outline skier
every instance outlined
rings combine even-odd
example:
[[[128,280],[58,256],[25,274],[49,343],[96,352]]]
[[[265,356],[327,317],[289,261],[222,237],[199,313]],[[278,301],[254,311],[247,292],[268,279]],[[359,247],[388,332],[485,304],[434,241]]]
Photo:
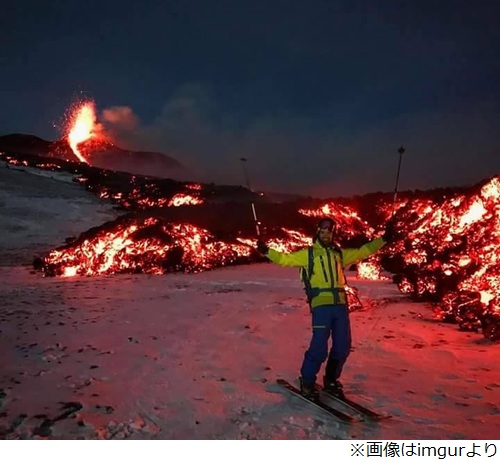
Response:
[[[346,282],[344,267],[367,258],[393,239],[394,229],[392,221],[387,225],[383,236],[375,239],[358,248],[340,248],[332,241],[336,225],[332,218],[326,217],[319,221],[313,241],[313,245],[308,248],[289,253],[281,253],[272,249],[262,240],[257,241],[257,250],[274,262],[282,266],[302,267],[302,271],[312,268],[312,273],[306,273],[308,278],[304,279],[312,316],[312,336],[309,347],[304,356],[300,372],[300,388],[303,395],[310,399],[316,399],[318,395],[315,385],[317,375],[323,363],[328,357],[323,382],[324,390],[335,397],[344,397],[343,387],[339,379],[351,348],[351,333],[345,288]],[[330,335],[332,339],[332,346],[328,354],[328,342]]]

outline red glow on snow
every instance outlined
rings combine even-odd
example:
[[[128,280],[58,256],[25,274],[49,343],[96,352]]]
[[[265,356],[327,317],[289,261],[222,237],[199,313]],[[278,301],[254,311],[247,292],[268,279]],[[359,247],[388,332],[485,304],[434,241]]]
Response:
[[[435,306],[436,316],[446,321],[458,323],[462,330],[480,330],[488,339],[500,341],[500,177],[496,176],[489,180],[466,189],[409,194],[400,200],[394,216],[396,238],[372,258],[357,264],[358,278],[381,280],[383,268],[391,273],[400,290],[416,301],[430,303]],[[121,207],[131,211],[126,217],[87,231],[76,240],[50,252],[43,260],[45,274],[70,276],[81,275],[92,276],[115,273],[165,273],[171,271],[199,271],[234,264],[248,263],[264,260],[255,250],[256,237],[250,221],[243,223],[226,211],[225,205],[218,202],[216,211],[209,199],[214,189],[201,184],[164,181],[130,175],[123,184],[109,171],[94,172],[76,179],[98,196],[115,200]],[[352,242],[354,248],[383,231],[371,226],[357,210],[345,204],[331,200],[318,206],[296,208],[297,219],[291,214],[284,220],[279,219],[278,206],[275,220],[286,226],[275,226],[264,237],[271,248],[287,252],[310,245],[316,219],[327,214],[337,221],[336,237],[345,249]],[[9,164],[53,169],[60,167],[46,161],[31,160],[0,152],[0,157]],[[379,218],[393,215],[392,200],[383,197],[373,207],[373,213]],[[208,215],[214,212],[220,213],[216,219]],[[191,215],[198,225],[188,223]],[[214,232],[207,230],[215,221]]]

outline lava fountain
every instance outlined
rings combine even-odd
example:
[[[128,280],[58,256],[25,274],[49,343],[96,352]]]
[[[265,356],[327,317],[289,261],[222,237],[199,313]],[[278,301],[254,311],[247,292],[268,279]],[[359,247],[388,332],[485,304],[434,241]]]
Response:
[[[74,154],[81,162],[88,163],[88,162],[78,148],[79,144],[89,139],[96,137],[97,122],[95,105],[93,101],[85,101],[74,110],[70,117],[70,119],[67,136],[68,142]]]

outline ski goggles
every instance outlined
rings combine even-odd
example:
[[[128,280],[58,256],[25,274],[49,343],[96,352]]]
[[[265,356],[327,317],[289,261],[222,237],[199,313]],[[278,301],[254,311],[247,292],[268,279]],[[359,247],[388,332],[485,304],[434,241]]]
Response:
[[[325,218],[320,221],[318,225],[318,229],[326,229],[330,231],[331,233],[335,229],[336,225],[334,221],[333,220],[329,218]]]

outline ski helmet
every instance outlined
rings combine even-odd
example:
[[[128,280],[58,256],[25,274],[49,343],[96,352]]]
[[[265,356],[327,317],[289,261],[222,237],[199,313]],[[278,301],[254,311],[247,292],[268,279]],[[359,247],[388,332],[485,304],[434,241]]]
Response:
[[[336,223],[332,218],[328,217],[324,217],[326,218],[322,218],[318,223],[317,228],[318,233],[320,229],[327,229],[331,232],[333,232],[336,226]]]

